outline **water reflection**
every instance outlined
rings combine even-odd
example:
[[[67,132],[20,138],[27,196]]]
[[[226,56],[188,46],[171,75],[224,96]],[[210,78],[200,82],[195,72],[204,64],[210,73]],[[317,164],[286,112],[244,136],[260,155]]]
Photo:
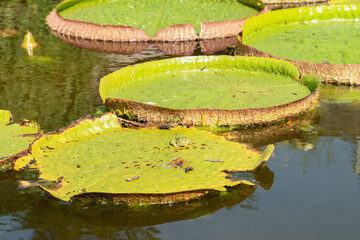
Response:
[[[200,199],[177,203],[169,205],[158,205],[131,207],[127,205],[120,205],[112,206],[108,204],[105,206],[96,202],[85,203],[81,202],[76,202],[72,203],[72,210],[74,214],[83,220],[93,225],[108,226],[134,227],[155,225],[164,223],[196,218],[213,213],[224,207],[231,207],[238,204],[243,201],[255,191],[255,188],[247,185],[240,185],[230,189],[225,193],[218,193],[207,196]]]
[[[157,42],[153,43],[145,42],[120,42],[98,41],[84,39],[72,37],[67,36],[57,32],[52,31],[53,36],[54,35],[63,41],[72,45],[76,47],[81,48],[88,49],[94,51],[122,54],[129,55],[136,54],[140,53],[150,46],[154,46],[162,52],[167,55],[174,56],[190,56],[195,54],[195,49],[201,48],[201,53],[206,54],[213,54],[220,51],[225,52],[229,47],[235,48],[238,43],[237,37],[233,37],[213,39],[208,40],[180,42]]]
[[[19,33],[12,37],[0,37],[0,108],[9,110],[15,115],[15,122],[24,118],[38,121],[45,130],[54,130],[80,117],[91,113],[100,102],[97,91],[99,72],[93,69],[102,59],[89,52],[83,52],[65,45],[49,34],[44,19],[50,10],[57,5],[59,1],[49,1],[45,4],[39,0],[32,0],[28,1],[0,1],[0,8],[0,29],[14,29]],[[40,46],[34,49],[34,57],[29,57],[26,52],[20,46],[24,36],[28,30],[32,32]],[[73,62],[82,63],[80,67]]]
[[[360,105],[351,103],[345,104],[331,103],[321,101],[321,105],[318,109],[319,118],[317,122],[307,135],[302,137],[284,141],[290,147],[293,149],[302,152],[298,153],[302,156],[302,165],[306,173],[308,167],[321,168],[329,168],[344,158],[347,159],[354,159],[353,164],[354,173],[359,175],[359,158],[360,146],[359,142],[360,130]],[[350,88],[347,89],[351,92]]]
[[[247,128],[232,128],[226,129],[225,127],[222,131],[227,132],[223,134],[228,140],[245,143],[248,143],[255,147],[260,147],[265,145],[272,144],[290,139],[299,138],[305,137],[310,134],[310,130],[319,122],[320,118],[319,112],[316,108],[312,110],[304,113],[297,117],[293,117],[279,122],[266,125],[256,126],[251,126]],[[234,129],[234,131],[230,131],[229,129]]]

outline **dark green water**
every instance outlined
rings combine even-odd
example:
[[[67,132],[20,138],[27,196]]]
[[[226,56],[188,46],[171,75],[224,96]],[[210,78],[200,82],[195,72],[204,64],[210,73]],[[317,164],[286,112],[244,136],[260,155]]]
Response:
[[[275,143],[275,156],[269,159],[268,169],[262,169],[248,176],[260,186],[252,193],[251,189],[242,188],[234,189],[226,196],[212,196],[185,204],[157,207],[138,212],[119,206],[94,205],[89,203],[82,205],[64,203],[47,196],[39,189],[19,189],[17,180],[34,179],[37,174],[29,172],[16,176],[7,175],[0,178],[0,239],[271,239],[356,239],[360,233],[358,226],[360,218],[360,106],[355,104],[338,104],[323,102],[311,115],[295,121],[268,127],[234,133],[235,139],[241,139],[259,146]],[[39,122],[45,131],[51,131],[65,126],[75,120],[94,112],[101,102],[98,92],[99,78],[129,64],[171,57],[152,46],[137,54],[127,55],[97,52],[74,47],[54,37],[44,23],[44,18],[59,1],[32,0],[24,1],[0,1],[0,28],[15,28],[20,32],[14,37],[0,37],[0,109],[10,110],[15,116],[16,121],[26,118]],[[25,51],[20,46],[23,36],[27,30],[32,32],[40,46],[33,55],[54,58],[53,62],[47,64],[29,61]],[[306,131],[301,130],[300,125],[306,125]],[[200,54],[200,50],[196,47],[195,54]]]

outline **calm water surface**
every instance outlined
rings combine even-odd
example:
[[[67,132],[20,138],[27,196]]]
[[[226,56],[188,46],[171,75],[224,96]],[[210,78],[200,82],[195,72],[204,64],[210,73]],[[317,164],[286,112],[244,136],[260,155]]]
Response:
[[[212,196],[185,204],[177,204],[170,206],[154,207],[146,211],[132,211],[123,206],[100,206],[92,204],[64,203],[46,195],[40,189],[19,189],[17,180],[36,179],[36,173],[28,172],[15,176],[9,175],[0,177],[0,239],[357,239],[360,233],[358,226],[360,219],[360,106],[355,104],[338,104],[321,102],[320,106],[312,113],[292,122],[229,134],[234,140],[241,139],[260,147],[271,142],[276,145],[274,155],[265,168],[247,176],[259,186],[256,190],[244,187],[234,189],[224,196]],[[11,37],[0,37],[0,109],[11,110],[17,122],[24,118],[38,121],[45,131],[52,131],[67,125],[73,121],[87,115],[95,113],[97,107],[102,106],[98,92],[99,79],[110,72],[131,64],[171,57],[154,46],[147,46],[144,50],[132,55],[99,52],[78,48],[63,42],[51,34],[44,22],[45,17],[60,1],[31,0],[25,1],[15,0],[0,1],[0,30],[6,28],[16,29],[18,34]],[[30,59],[20,45],[27,30],[32,32],[40,46],[34,52],[35,58]],[[201,54],[201,48],[197,46],[193,54]],[[224,50],[221,54],[230,54]]]

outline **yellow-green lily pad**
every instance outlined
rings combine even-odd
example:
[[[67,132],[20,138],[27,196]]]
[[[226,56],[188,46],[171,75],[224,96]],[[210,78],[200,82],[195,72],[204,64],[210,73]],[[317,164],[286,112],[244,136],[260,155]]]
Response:
[[[10,168],[8,159],[14,155],[29,148],[30,143],[35,139],[36,135],[40,130],[40,128],[38,124],[32,121],[25,120],[19,124],[14,124],[12,116],[10,112],[6,110],[0,110],[0,172],[8,170]]]
[[[359,75],[360,71],[360,52],[358,47],[360,43],[359,32],[360,26],[359,15],[359,4],[348,4],[346,5],[331,5],[312,7],[305,7],[282,10],[264,13],[258,16],[249,18],[244,25],[242,37],[242,43],[249,46],[248,55],[254,55],[275,58],[287,59],[293,63],[298,67],[301,74],[316,74],[322,77],[323,81],[327,83],[349,84],[360,85]]]
[[[102,78],[99,87],[100,94],[108,110],[135,121],[160,124],[204,125],[219,126],[259,124],[275,121],[300,114],[313,106],[316,102],[320,81],[317,76],[304,76],[299,80],[299,74],[297,68],[289,62],[265,58],[221,56],[199,56],[175,58],[144,63],[126,67],[112,73]]]
[[[141,129],[122,128],[114,114],[108,113],[99,118],[85,118],[57,132],[46,134],[34,141],[28,154],[18,159],[15,163],[15,170],[31,167],[40,170],[39,186],[61,200],[68,201],[73,197],[83,194],[95,193],[118,194],[118,202],[155,203],[165,203],[181,201],[192,199],[214,191],[226,191],[226,187],[234,186],[242,183],[252,185],[248,180],[233,181],[226,172],[252,171],[261,164],[267,161],[273,152],[274,146],[270,145],[262,152],[251,148],[247,145],[228,141],[224,138],[213,134],[195,129],[178,128],[167,130],[145,128]],[[174,139],[179,142],[174,143]]]

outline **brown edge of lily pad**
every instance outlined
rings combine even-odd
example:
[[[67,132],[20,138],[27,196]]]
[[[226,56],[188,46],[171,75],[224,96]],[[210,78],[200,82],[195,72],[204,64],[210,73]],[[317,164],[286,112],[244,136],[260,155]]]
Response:
[[[180,192],[164,194],[137,194],[139,193],[134,194],[128,193],[130,194],[98,193],[83,193],[72,197],[71,200],[75,199],[79,200],[86,201],[90,199],[99,199],[99,200],[103,199],[104,203],[109,201],[115,203],[125,203],[130,205],[133,204],[149,204],[147,205],[156,204],[166,204],[178,202],[184,202],[189,201],[194,199],[198,199],[206,195],[216,192],[215,190],[197,190],[193,191]]]
[[[13,170],[15,161],[19,158],[25,156],[29,153],[29,149],[26,149],[20,152],[6,157],[2,159],[0,159],[0,173],[1,174],[5,172]],[[1,170],[3,168],[5,169]],[[7,165],[9,166],[6,166]]]
[[[152,38],[151,38],[142,30],[135,27],[110,25],[102,25],[81,21],[65,19],[54,9],[47,17],[46,22],[52,30],[64,35],[72,37],[93,40],[120,42],[135,42],[142,41],[146,42],[169,41],[191,41],[199,39],[209,39],[229,37],[238,35],[242,30],[246,18],[237,20],[229,21],[206,22],[201,24],[201,31],[199,37],[195,32],[193,25],[189,23],[171,26],[165,28],[161,30]],[[256,15],[269,11],[265,8]]]
[[[270,54],[261,51],[257,49],[240,43],[237,48],[236,53],[238,55],[261,57],[271,58],[283,60],[288,61],[292,63],[299,69],[300,75],[312,74],[316,74],[322,78],[322,82],[327,83],[331,83],[353,85],[360,85],[360,64],[337,65],[333,65],[328,63],[315,63],[292,60],[275,57]]]
[[[90,201],[94,199],[98,202],[105,203],[111,202],[117,204],[121,203],[125,203],[129,205],[134,204],[146,205],[159,204],[169,204],[174,203],[185,202],[190,201],[195,199],[199,199],[207,195],[213,194],[220,191],[209,189],[210,190],[203,189],[205,190],[197,190],[180,192],[164,194],[125,194],[103,193],[83,193],[72,197],[71,200]],[[250,188],[254,189],[253,192],[258,187],[255,185],[246,185]],[[240,180],[238,185],[231,187],[233,188],[240,185],[242,182]]]
[[[295,7],[310,6],[327,5],[329,4],[329,0],[262,0],[262,1],[267,8],[273,10],[279,9],[285,7]]]
[[[127,193],[114,193],[92,192],[85,192],[71,197],[71,200],[75,199],[82,200],[88,200],[92,198],[96,198],[100,197],[107,201],[110,201],[114,203],[139,204],[167,204],[171,203],[189,201],[194,199],[198,199],[204,196],[212,193],[219,192],[218,190],[208,189],[200,189],[198,190],[177,192],[158,194]],[[11,161],[13,167],[16,160],[29,154],[31,154],[32,150],[32,146],[42,137],[49,135],[59,135],[69,129],[75,127],[85,120],[94,121],[98,118],[94,117],[87,116],[72,122],[69,126],[61,128],[55,131],[46,133],[37,138],[30,144],[29,148],[11,157],[6,161]],[[119,124],[129,124],[134,127],[139,127],[138,123],[130,121],[117,117]],[[48,191],[39,184],[34,184],[30,187],[38,187],[46,192]],[[237,181],[238,184],[234,186],[250,182],[245,180]],[[264,159],[260,165],[268,162],[269,157]],[[28,167],[28,166],[23,169],[17,170],[15,171],[22,171]],[[252,187],[256,188],[256,185],[251,184]]]
[[[225,126],[263,124],[278,121],[290,117],[296,116],[310,108],[316,103],[319,93],[318,89],[307,96],[298,100],[284,104],[265,108],[253,108],[232,110],[212,109],[172,109],[138,102],[124,99],[114,98],[108,98],[105,100],[105,104],[108,110],[112,111],[121,116],[124,115],[133,121],[143,122],[157,124],[178,124],[190,126],[195,125]]]

